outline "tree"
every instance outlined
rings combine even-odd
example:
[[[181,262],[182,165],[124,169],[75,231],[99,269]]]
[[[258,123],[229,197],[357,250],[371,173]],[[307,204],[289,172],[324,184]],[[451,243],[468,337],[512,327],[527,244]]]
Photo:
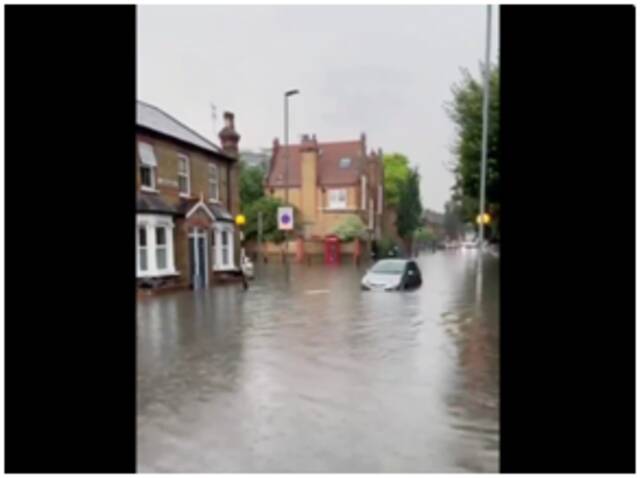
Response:
[[[421,226],[422,210],[423,212],[420,196],[420,176],[416,168],[410,170],[405,182],[400,189],[397,211],[397,219],[396,223],[398,234],[405,242],[408,252],[412,253],[412,243],[413,235],[416,229]]]
[[[263,197],[264,195],[264,189],[263,182],[265,173],[264,168],[257,166],[250,166],[241,161],[240,166],[240,198],[243,211],[246,212],[246,208]]]
[[[445,211],[443,221],[443,225],[447,239],[457,239],[462,235],[463,231],[461,217],[461,205],[454,199],[452,199],[445,204]]]
[[[475,223],[475,219],[478,213],[479,206],[482,130],[483,82],[472,77],[468,70],[462,70],[462,81],[452,87],[453,100],[447,106],[447,112],[456,125],[458,137],[454,147],[456,158],[454,169],[455,179],[454,192],[459,198],[460,210],[464,220]],[[490,72],[489,130],[488,137],[486,186],[486,199],[487,209],[494,219],[494,226],[498,225],[500,200],[499,195],[500,180],[499,163],[499,103],[499,66],[492,66]]]
[[[349,215],[339,224],[333,229],[332,233],[339,237],[341,241],[349,242],[357,238],[363,238],[365,235],[367,230],[365,225],[359,216],[353,215]]]
[[[257,239],[258,229],[258,214],[262,212],[263,236],[263,240],[269,242],[280,243],[284,241],[285,236],[284,232],[278,229],[277,218],[277,213],[278,207],[285,205],[280,199],[271,197],[264,196],[259,199],[247,205],[244,211],[246,217],[245,236],[247,240]],[[294,224],[299,225],[299,212],[294,207]]]
[[[427,228],[423,227],[419,227],[414,231],[414,235],[413,239],[415,244],[417,244],[418,249],[424,248],[428,245],[434,245],[437,239],[437,238],[433,231]]]
[[[397,206],[400,198],[400,192],[409,174],[409,164],[407,156],[397,153],[383,155],[384,175],[384,186],[385,204],[388,206]]]

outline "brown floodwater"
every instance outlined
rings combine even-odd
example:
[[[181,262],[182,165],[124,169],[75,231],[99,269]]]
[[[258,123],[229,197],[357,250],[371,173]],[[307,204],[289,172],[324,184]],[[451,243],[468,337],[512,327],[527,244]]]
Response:
[[[137,456],[139,472],[497,472],[499,440],[499,259],[485,257],[479,281],[477,251],[443,251],[418,257],[423,276],[423,287],[413,292],[362,292],[359,285],[365,266],[293,266],[288,283],[282,264],[261,265],[247,292],[234,285],[140,299],[137,306]]]

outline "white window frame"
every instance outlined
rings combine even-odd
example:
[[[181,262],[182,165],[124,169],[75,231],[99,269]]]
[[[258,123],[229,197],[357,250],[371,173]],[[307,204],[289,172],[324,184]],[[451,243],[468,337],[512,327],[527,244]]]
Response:
[[[338,189],[329,189],[327,192],[327,198],[328,204],[327,208],[333,210],[340,210],[347,209],[348,203],[348,198],[347,189],[343,188]],[[343,196],[342,200],[340,200],[339,196]]]
[[[178,154],[178,185],[179,193],[180,197],[187,197],[187,198],[191,196],[190,171],[190,160],[188,155],[182,154]],[[180,178],[185,178],[186,184],[186,191],[180,191]],[[180,165],[183,161],[186,166],[184,173],[180,171]]]
[[[155,254],[156,266],[157,270],[162,271],[166,270],[168,267],[168,240],[167,227],[162,225],[158,226],[158,225],[154,227],[155,241]],[[160,269],[159,264],[158,255],[160,251],[164,252],[165,262],[165,267],[161,268]],[[164,244],[160,244],[158,240],[158,231],[164,231]]]
[[[140,172],[141,178],[141,191],[157,192],[157,161],[152,144],[140,141],[138,143],[138,149],[140,156],[140,169],[148,169],[150,172],[151,184],[150,186],[142,184],[142,172]]]
[[[174,223],[172,218],[166,215],[138,214],[136,217],[136,278],[157,277],[179,274],[175,269],[173,235]],[[165,240],[166,244],[160,247],[166,248],[166,267],[161,269],[157,267],[157,259],[156,228],[165,228]],[[146,242],[147,270],[140,270],[139,255],[141,247],[139,243],[139,228],[145,228],[146,232]]]
[[[214,237],[212,241],[212,269],[215,271],[226,271],[235,269],[235,255],[234,228],[232,224],[228,223],[215,223],[212,227]],[[227,233],[228,242],[226,247],[228,260],[226,264],[222,261],[223,256],[222,235],[223,231]]]
[[[136,227],[136,259],[137,273],[146,273],[149,269],[149,255],[148,253],[149,249],[148,247],[149,243],[147,235],[147,227]],[[143,271],[140,267],[140,254],[143,250],[146,258],[146,267]],[[140,243],[140,229],[143,229],[145,233],[145,244],[143,247]]]
[[[361,178],[361,209],[366,211],[367,207],[367,179],[366,175],[362,175]]]
[[[220,192],[220,169],[217,164],[213,163],[209,163],[208,168],[208,183],[209,185],[208,190],[209,202],[219,202]],[[211,194],[212,185],[215,185],[215,196]],[[215,174],[212,174],[212,171],[215,171]]]

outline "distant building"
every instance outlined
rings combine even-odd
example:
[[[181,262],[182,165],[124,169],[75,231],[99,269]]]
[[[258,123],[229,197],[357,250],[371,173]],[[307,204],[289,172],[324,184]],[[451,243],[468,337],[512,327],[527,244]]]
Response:
[[[240,152],[240,160],[248,166],[252,166],[253,167],[258,166],[263,168],[267,172],[269,168],[272,151],[271,149],[264,148],[259,151],[254,151],[246,150]]]
[[[267,194],[283,199],[288,188],[290,203],[299,209],[302,217],[303,235],[305,239],[323,239],[332,234],[334,228],[352,214],[360,218],[372,236],[380,238],[382,230],[382,215],[384,208],[382,151],[367,153],[364,133],[359,140],[336,142],[318,142],[315,136],[304,135],[300,143],[289,145],[288,151],[275,139],[272,158],[266,181]],[[288,178],[286,172],[287,156],[289,160]]]
[[[445,236],[444,223],[444,214],[436,212],[427,208],[423,213],[422,220],[424,226],[426,230],[432,233],[437,239],[441,239]]]

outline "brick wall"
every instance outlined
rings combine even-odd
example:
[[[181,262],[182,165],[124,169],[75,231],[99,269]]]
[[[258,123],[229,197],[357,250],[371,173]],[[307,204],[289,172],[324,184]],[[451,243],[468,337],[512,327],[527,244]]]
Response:
[[[195,148],[190,148],[169,140],[142,133],[137,133],[137,140],[152,144],[158,163],[156,180],[157,188],[163,199],[172,204],[177,204],[180,200],[178,185],[178,155],[183,154],[189,157],[191,197],[199,197],[201,192],[205,199],[209,200],[209,172],[208,165],[212,162],[218,166],[219,174],[219,200],[228,209],[234,205],[227,205],[227,170],[230,161],[206,154]],[[139,153],[136,147],[136,188],[140,189],[140,179],[139,166],[140,162]],[[239,203],[239,194],[237,184],[233,186]]]
[[[186,220],[182,219],[177,219],[174,231],[174,244],[175,266],[180,275],[180,284],[184,286],[188,286],[189,282],[190,266],[189,262],[188,239]]]
[[[170,140],[141,132],[137,132],[136,140],[152,145],[157,161],[156,186],[161,197],[170,204],[177,205],[181,200],[178,187],[178,154],[184,154],[189,157],[191,197],[199,197],[201,192],[205,200],[209,200],[209,169],[208,165],[212,162],[218,165],[219,175],[219,200],[233,215],[239,211],[240,202],[239,195],[239,176],[237,162],[228,160],[204,153],[196,148],[191,148]],[[176,284],[183,287],[188,287],[190,270],[188,244],[188,226],[184,219],[176,218],[173,238],[175,267],[180,274]],[[136,144],[136,189],[140,191],[140,160],[138,148]],[[213,279],[211,251],[208,249],[209,261],[207,265],[210,276],[210,283],[213,283]],[[210,217],[202,217],[203,227],[208,228],[211,223]],[[231,204],[227,204],[227,189],[231,187]],[[228,185],[227,168],[231,166],[231,183]],[[198,216],[205,213],[197,212],[191,219],[198,220]],[[210,236],[206,242],[210,250]],[[236,246],[236,256],[239,250]]]

